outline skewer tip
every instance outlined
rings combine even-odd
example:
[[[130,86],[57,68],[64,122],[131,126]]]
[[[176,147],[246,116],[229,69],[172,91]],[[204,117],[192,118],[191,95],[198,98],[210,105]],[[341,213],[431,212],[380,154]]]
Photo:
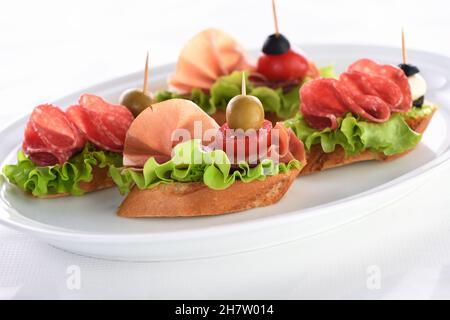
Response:
[[[407,53],[405,39],[405,35],[404,28],[402,25],[401,30],[402,48],[402,58],[403,64],[407,64]]]
[[[243,71],[242,74],[241,93],[242,95],[246,95],[246,78],[245,71]]]
[[[280,36],[278,24],[278,21],[276,9],[276,5],[275,0],[272,0],[272,10],[274,22],[275,29],[275,33],[276,37],[278,37]]]
[[[149,93],[148,92],[148,78],[149,60],[149,52],[147,49],[145,64],[144,75],[143,92],[145,94]]]

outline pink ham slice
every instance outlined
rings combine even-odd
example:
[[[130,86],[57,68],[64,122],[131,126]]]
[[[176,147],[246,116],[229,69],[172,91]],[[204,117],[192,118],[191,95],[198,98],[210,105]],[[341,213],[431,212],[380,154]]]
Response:
[[[178,66],[177,73],[169,76],[168,80],[170,87],[182,93],[190,92],[193,88],[197,88],[205,90],[209,90],[214,80],[207,78],[202,74],[196,71],[195,67],[190,64],[186,63],[179,63]]]
[[[126,133],[134,118],[130,111],[125,107],[121,105],[110,104],[101,98],[97,96],[89,94],[83,94],[79,100],[79,105],[69,107],[66,113],[69,119],[83,132],[87,139],[99,148],[103,150],[107,150],[115,152],[122,152],[124,144]]]
[[[306,164],[306,155],[303,143],[301,140],[299,140],[295,134],[290,128],[288,130],[281,122],[277,122],[275,126],[272,130],[272,142],[275,135],[279,136],[278,137],[278,147],[274,148],[273,144],[270,151],[272,151],[271,158],[276,154],[279,160],[278,161],[282,163],[288,163],[292,160],[297,160],[304,165]]]
[[[215,135],[219,127],[215,120],[210,117],[193,102],[183,99],[173,99],[162,102],[153,105],[141,113],[134,121],[130,127],[126,135],[123,160],[125,166],[142,167],[150,157],[154,157],[157,162],[161,163],[171,159],[171,153],[174,146],[181,142],[193,139],[201,139],[205,145],[209,144]]]
[[[188,42],[181,51],[177,64],[176,72],[169,77],[169,85],[175,89],[183,93],[189,92],[194,88],[199,88],[208,90],[218,77],[231,73],[236,70],[250,70],[252,68],[248,62],[244,51],[234,39],[222,31],[215,29],[208,29],[199,33],[192,38]]]
[[[46,104],[48,105],[41,105],[35,108],[28,122],[25,130],[24,141],[22,147],[25,152],[33,162],[41,166],[47,166],[57,164],[62,164],[68,160],[72,155],[84,147],[85,140],[81,132],[70,122],[65,113],[55,106]]]

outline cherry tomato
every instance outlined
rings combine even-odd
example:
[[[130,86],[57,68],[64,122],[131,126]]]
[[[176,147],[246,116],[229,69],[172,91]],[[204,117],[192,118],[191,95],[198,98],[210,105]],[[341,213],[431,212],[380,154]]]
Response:
[[[258,60],[257,65],[257,72],[262,74],[270,80],[273,81],[282,81],[298,79],[305,77],[308,72],[309,68],[308,60],[301,54],[291,49],[290,49],[285,53],[276,55],[262,54]]]

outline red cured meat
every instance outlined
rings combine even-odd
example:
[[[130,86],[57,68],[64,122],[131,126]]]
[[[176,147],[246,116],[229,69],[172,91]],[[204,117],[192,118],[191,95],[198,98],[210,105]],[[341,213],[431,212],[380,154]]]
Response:
[[[246,160],[250,165],[254,165],[267,158],[271,159],[277,163],[287,163],[295,159],[304,164],[306,163],[306,156],[303,142],[299,140],[292,130],[286,128],[283,124],[278,121],[272,129],[272,123],[266,119],[261,128],[257,131],[241,133],[229,128],[225,123],[217,132],[214,148],[224,150],[233,165]],[[239,149],[243,153],[239,155]]]
[[[297,160],[304,165],[306,162],[306,155],[303,143],[302,141],[298,139],[294,132],[290,129],[286,128],[281,122],[277,122],[275,126],[272,131],[272,141],[278,141],[278,146],[275,144],[272,145],[271,150],[271,158],[277,157],[280,163],[288,163],[292,160]],[[275,135],[277,135],[277,140]]]
[[[79,129],[85,135],[88,140],[100,149],[104,150],[108,150],[116,152],[120,152],[121,148],[120,144],[116,144],[107,137],[100,128],[100,127],[96,125],[94,119],[90,117],[87,111],[79,105],[75,105],[69,107],[66,112],[68,117]]]
[[[97,120],[99,125],[115,143],[123,146],[126,133],[134,118],[131,112],[124,106],[111,104],[97,96],[89,94],[83,94],[79,100],[79,104],[92,116]]]
[[[83,94],[79,100],[79,105],[72,106],[66,111],[69,118],[85,135],[87,139],[101,149],[117,152],[122,152],[123,150],[126,133],[134,119],[130,111],[125,106],[111,104],[97,96],[89,94]]]
[[[344,103],[347,107],[349,112],[360,116],[368,120],[375,122],[383,122],[389,119],[391,112],[391,106],[378,96],[374,92],[374,95],[364,93],[356,90],[350,86],[345,81],[339,80],[339,87],[340,95]]]
[[[360,59],[349,66],[348,70],[349,72],[356,71],[361,72],[372,75],[378,75],[389,79],[395,83],[401,91],[403,96],[399,104],[392,106],[391,111],[398,112],[405,112],[409,111],[412,105],[412,99],[411,90],[409,85],[408,78],[402,70],[396,66],[387,64],[379,64],[369,59]]]
[[[354,96],[361,95],[370,95],[379,97],[393,108],[399,107],[403,100],[403,94],[399,87],[391,80],[385,77],[365,73],[356,71],[349,71],[351,72],[346,72],[340,75],[340,81],[348,86],[351,90]]]
[[[32,161],[41,166],[53,165],[57,163],[62,164],[68,160],[73,154],[83,148],[85,140],[81,133],[69,120],[63,111],[56,107],[51,105],[42,105],[35,108],[27,124],[24,137],[24,141],[22,147],[24,151]]]
[[[341,74],[339,80],[331,79],[318,79],[311,81],[303,86],[300,91],[301,101],[300,109],[305,119],[311,127],[321,130],[326,128],[337,129],[337,118],[342,116],[349,112],[374,122],[383,122],[389,119],[391,112],[402,112],[407,111],[411,108],[412,100],[408,80],[401,69],[390,65],[382,65],[367,59],[362,59],[351,65],[345,73]]]
[[[329,127],[333,129],[337,129],[337,118],[348,112],[348,107],[345,102],[346,102],[341,95],[340,84],[338,80],[330,78],[323,78],[314,80],[307,83],[303,86],[300,92],[301,98],[301,111],[304,116],[306,121],[313,127],[320,130]]]
[[[233,164],[239,163],[241,161],[246,161],[250,164],[256,164],[262,159],[266,158],[271,144],[271,137],[272,123],[266,119],[259,130],[254,130],[246,132],[243,131],[230,129],[227,123],[221,126],[216,135],[216,143],[215,147],[224,151]]]

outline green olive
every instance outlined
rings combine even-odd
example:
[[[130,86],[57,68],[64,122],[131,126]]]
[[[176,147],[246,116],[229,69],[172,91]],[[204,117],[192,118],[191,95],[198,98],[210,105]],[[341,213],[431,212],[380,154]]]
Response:
[[[142,89],[132,89],[125,91],[122,95],[120,99],[120,104],[126,106],[132,113],[136,117],[145,109],[152,104],[152,98],[148,95],[143,93]]]
[[[229,102],[226,109],[226,116],[228,127],[232,129],[241,129],[245,131],[249,129],[253,129],[257,130],[260,129],[264,121],[265,115],[263,106],[261,102],[257,97],[249,95],[239,95],[232,98]]]

